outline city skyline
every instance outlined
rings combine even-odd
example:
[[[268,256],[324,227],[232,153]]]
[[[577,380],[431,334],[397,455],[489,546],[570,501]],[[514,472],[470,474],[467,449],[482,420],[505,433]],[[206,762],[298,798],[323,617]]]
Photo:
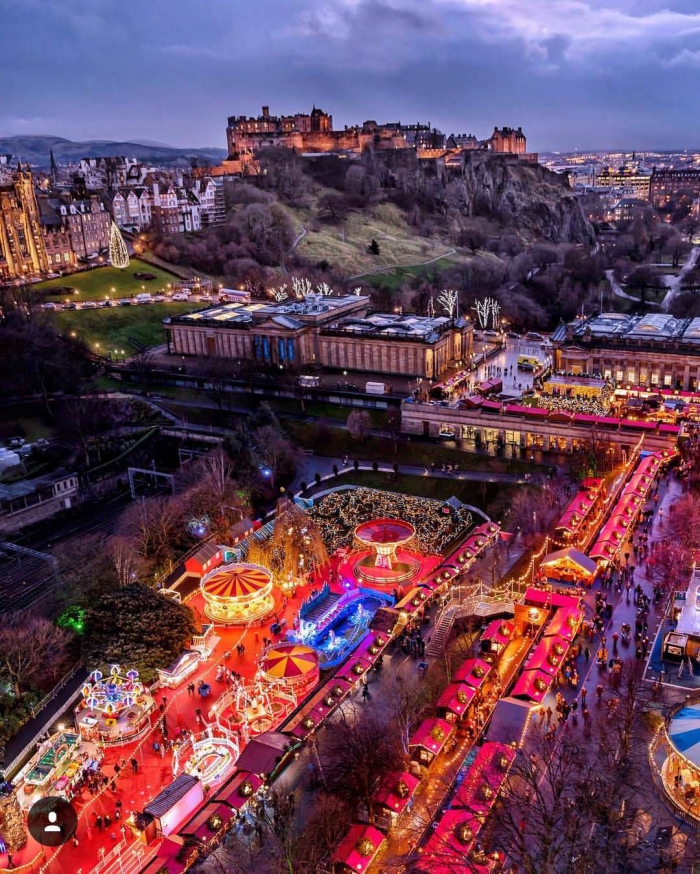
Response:
[[[700,147],[696,133],[687,125],[700,77],[700,16],[691,0],[627,2],[533,0],[524,7],[515,0],[433,0],[421,3],[410,0],[343,0],[332,5],[318,0],[268,1],[263,8],[224,8],[210,0],[203,0],[194,28],[190,9],[183,3],[154,2],[138,12],[109,0],[93,3],[11,2],[6,12],[0,53],[6,97],[0,116],[0,131],[5,135],[57,135],[74,140],[107,139],[166,142],[181,147],[224,147],[224,119],[231,114],[255,115],[264,103],[281,113],[308,112],[314,103],[333,115],[336,128],[373,119],[429,122],[447,133],[471,132],[485,138],[496,125],[523,125],[534,151],[610,149],[676,149]],[[50,93],[47,89],[55,57],[71,58]]]

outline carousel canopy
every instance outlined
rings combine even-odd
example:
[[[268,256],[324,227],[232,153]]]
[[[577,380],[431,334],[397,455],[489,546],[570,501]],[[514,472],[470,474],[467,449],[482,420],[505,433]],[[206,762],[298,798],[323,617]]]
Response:
[[[700,705],[684,707],[671,721],[668,730],[669,739],[674,748],[694,765],[700,768]]]
[[[228,569],[220,571],[203,582],[201,587],[203,594],[207,596],[228,599],[242,598],[257,594],[271,583],[272,576],[271,572],[262,566],[241,563],[230,566]]]
[[[542,560],[542,565],[562,563],[568,563],[576,565],[586,573],[590,575],[594,574],[597,567],[596,563],[574,547],[567,547],[567,548],[554,552],[546,556]]]
[[[281,680],[302,677],[318,668],[318,656],[313,648],[303,645],[281,645],[270,650],[263,661],[262,668],[264,672],[268,677]]]

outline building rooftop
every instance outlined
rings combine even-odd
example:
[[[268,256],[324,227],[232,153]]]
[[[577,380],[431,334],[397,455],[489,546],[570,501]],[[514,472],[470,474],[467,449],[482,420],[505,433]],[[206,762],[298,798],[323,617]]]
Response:
[[[264,303],[260,302],[244,303],[234,302],[205,309],[173,318],[172,321],[179,324],[202,324],[238,325],[272,319],[282,326],[292,328],[300,327],[308,321],[313,321],[323,316],[333,316],[338,311],[360,309],[368,303],[368,297],[352,295],[340,297],[326,297],[319,295],[309,295],[306,299],[289,301]]]
[[[565,330],[557,329],[552,338],[556,342],[568,342],[579,340],[625,339],[640,343],[678,341],[682,343],[700,344],[700,318],[688,319],[678,319],[670,315],[661,313],[648,313],[642,316],[634,316],[616,313],[603,313],[586,320],[578,319],[568,324]]]

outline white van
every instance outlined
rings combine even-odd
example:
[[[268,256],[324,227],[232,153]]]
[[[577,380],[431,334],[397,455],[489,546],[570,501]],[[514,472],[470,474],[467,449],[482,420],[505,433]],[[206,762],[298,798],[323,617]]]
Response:
[[[382,394],[382,395],[387,393],[387,387],[385,383],[381,382],[376,382],[368,381],[366,384],[366,393],[377,394]]]
[[[146,304],[154,302],[150,293],[141,293],[136,296],[136,302],[139,304]]]

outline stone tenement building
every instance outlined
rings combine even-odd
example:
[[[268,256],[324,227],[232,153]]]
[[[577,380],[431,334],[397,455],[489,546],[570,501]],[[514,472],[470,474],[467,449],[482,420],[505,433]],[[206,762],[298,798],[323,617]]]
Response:
[[[692,198],[700,197],[700,169],[693,168],[685,169],[669,169],[653,170],[650,181],[650,197],[652,204],[656,207],[664,207],[673,196],[681,194],[686,194]]]
[[[44,193],[39,193],[38,198],[41,227],[48,256],[49,269],[55,271],[61,268],[71,267],[108,252],[111,216],[96,194],[81,200],[67,198],[51,197]]]
[[[453,320],[443,316],[430,318],[411,314],[369,313],[369,298],[356,296],[332,297],[310,295],[305,300],[276,303],[229,304],[166,319],[164,323],[170,352],[174,354],[252,360],[263,366],[297,367],[307,365],[384,374],[400,374],[409,377],[437,378],[458,361],[467,360],[472,350],[472,324],[463,319]]]
[[[31,277],[48,272],[48,260],[42,232],[32,176],[28,166],[22,167],[19,163],[14,170],[9,167],[9,156],[3,156],[0,175],[0,281],[9,281]]]
[[[694,391],[700,387],[700,318],[678,319],[666,314],[649,314],[642,316],[633,316],[616,313],[605,313],[584,320],[578,319],[557,329],[552,336],[555,369],[575,373],[599,374],[622,385],[665,388]]]

